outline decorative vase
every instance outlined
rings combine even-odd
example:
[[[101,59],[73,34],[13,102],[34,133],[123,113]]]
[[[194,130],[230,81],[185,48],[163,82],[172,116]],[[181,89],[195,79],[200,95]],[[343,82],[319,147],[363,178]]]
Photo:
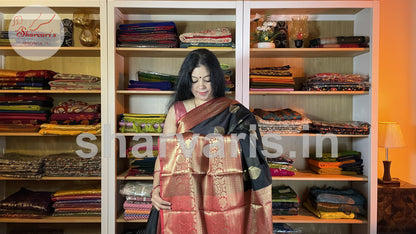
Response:
[[[260,42],[256,43],[257,48],[275,48],[275,44],[271,42]]]
[[[303,45],[303,40],[294,40],[295,44],[295,45],[297,48],[301,48]]]
[[[308,25],[308,16],[297,16],[292,18],[291,26],[290,31],[290,38],[294,41],[295,45],[295,47],[299,48],[303,46],[303,41],[308,38],[309,34]],[[297,41],[301,41],[302,42],[297,42]],[[300,43],[300,46],[297,45]]]

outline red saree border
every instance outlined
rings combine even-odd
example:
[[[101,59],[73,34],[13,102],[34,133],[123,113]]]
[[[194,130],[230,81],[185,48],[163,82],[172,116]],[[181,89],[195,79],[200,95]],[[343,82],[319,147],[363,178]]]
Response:
[[[193,109],[184,115],[178,122],[177,133],[182,133],[188,131],[203,121],[209,118],[213,117],[217,115],[232,104],[236,104],[239,103],[235,100],[224,97],[219,97],[221,98],[216,98],[209,101]]]

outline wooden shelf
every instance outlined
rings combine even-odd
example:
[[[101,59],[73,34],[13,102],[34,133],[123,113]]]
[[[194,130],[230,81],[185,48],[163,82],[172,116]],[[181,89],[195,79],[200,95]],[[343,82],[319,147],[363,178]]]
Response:
[[[147,223],[147,220],[125,220],[124,218],[124,214],[123,214],[119,216],[116,221],[118,223]]]
[[[301,208],[299,212],[299,215],[289,216],[280,216],[274,215],[273,218],[273,223],[319,223],[324,224],[322,223],[337,224],[364,224],[368,222],[368,221],[362,218],[354,219],[322,219],[317,217],[307,210],[303,208]]]
[[[174,91],[155,91],[137,90],[117,90],[116,93],[120,95],[172,95],[176,92]],[[234,91],[226,91],[225,94],[228,95],[233,95],[234,93]]]
[[[368,48],[276,48],[270,49],[250,48],[250,57],[253,58],[300,58],[323,57],[352,57],[367,53],[371,50]]]
[[[67,10],[63,12],[59,11],[56,13],[73,13],[75,9],[74,6],[77,8],[83,8],[83,10],[93,10],[93,9],[97,11],[100,6],[100,0],[61,0],[57,1],[47,0],[37,0],[35,5],[47,6],[52,8],[56,11],[61,8],[65,9]],[[0,6],[5,7],[2,9],[2,13],[6,13],[8,14],[15,13],[23,7],[34,4],[32,0],[22,0],[18,1],[14,0],[3,0],[0,2]]]
[[[56,94],[101,94],[101,90],[1,90],[1,93],[12,94]]]
[[[44,136],[42,135],[37,132],[0,132],[0,136],[35,136],[39,137],[40,136]],[[49,135],[44,135],[47,136]],[[50,136],[52,136],[51,134]]]
[[[368,182],[368,178],[366,176],[360,175],[355,175],[357,176],[351,175],[321,175],[311,171],[307,170],[298,170],[295,174],[294,176],[273,176],[272,179],[274,181],[357,181]]]
[[[50,216],[50,217],[41,218],[39,219],[19,218],[0,218],[0,223],[101,223],[101,217],[87,217],[83,216],[75,217],[67,217],[69,216],[61,217],[54,217]]]
[[[130,176],[126,177],[128,173],[128,171],[126,171],[122,173],[117,176],[117,180],[153,180],[153,176],[146,175],[140,176]]]
[[[101,177],[43,177],[39,179],[27,178],[20,178],[4,177],[0,177],[0,181],[28,181],[32,180],[41,181],[39,180],[46,181],[44,180],[51,181],[70,181],[77,180],[75,181],[84,180],[91,180],[89,181],[97,180],[101,180]]]
[[[195,49],[193,48],[127,48],[124,47],[120,48],[116,48],[116,51],[119,55],[131,57],[166,57],[181,58],[185,58],[188,53]],[[235,57],[235,49],[227,48],[222,48],[214,49],[210,48],[211,51],[219,57],[224,57],[231,58]]]
[[[52,136],[55,137],[64,136],[62,137],[68,136],[77,137],[77,135],[56,135],[48,134],[44,135],[40,134],[37,132],[0,132],[0,136],[27,136],[44,137],[48,137]],[[101,135],[102,134],[97,134],[94,136],[100,137]]]
[[[319,134],[315,133],[273,133],[275,134],[276,134],[283,137],[301,137],[305,135],[306,134],[310,137],[315,137]],[[366,138],[370,136],[368,135],[349,135],[335,134],[336,137],[347,138]],[[261,133],[262,136],[267,135],[262,133]],[[268,133],[268,134],[272,134],[272,133]],[[326,134],[322,134],[320,135],[324,135]]]
[[[59,49],[54,56],[65,57],[95,57],[100,56],[100,48],[98,47],[60,47]],[[42,51],[46,51],[51,50],[47,47],[18,47],[14,48],[10,46],[0,46],[0,55],[11,56],[19,56],[14,49],[30,52]]]
[[[250,95],[307,95],[305,96],[312,95],[365,95],[369,94],[369,91],[249,91]]]
[[[174,91],[154,91],[136,90],[117,90],[116,93],[122,95],[170,95],[174,94]]]
[[[365,8],[283,8],[279,9],[273,9],[273,14],[280,15],[334,15],[354,15],[364,9]],[[261,15],[266,15],[270,12],[269,9],[253,9],[252,8],[251,13],[253,15],[257,13]]]
[[[125,136],[132,137],[138,134],[144,134],[149,135],[154,137],[158,137],[162,135],[162,133],[123,133],[117,132]]]

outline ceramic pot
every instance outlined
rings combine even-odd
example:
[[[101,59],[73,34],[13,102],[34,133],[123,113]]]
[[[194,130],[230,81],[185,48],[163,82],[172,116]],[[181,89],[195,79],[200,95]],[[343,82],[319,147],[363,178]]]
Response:
[[[257,48],[275,48],[275,44],[271,42],[258,42],[257,44],[256,42]]]

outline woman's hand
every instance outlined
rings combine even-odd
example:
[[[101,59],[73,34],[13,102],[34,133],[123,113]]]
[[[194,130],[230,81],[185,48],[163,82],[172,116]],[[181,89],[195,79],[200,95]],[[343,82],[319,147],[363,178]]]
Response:
[[[171,208],[171,203],[168,202],[162,199],[160,195],[160,186],[156,186],[158,187],[155,187],[152,193],[152,199],[151,197],[152,204],[157,210],[161,210],[159,209],[166,210],[170,210]]]

